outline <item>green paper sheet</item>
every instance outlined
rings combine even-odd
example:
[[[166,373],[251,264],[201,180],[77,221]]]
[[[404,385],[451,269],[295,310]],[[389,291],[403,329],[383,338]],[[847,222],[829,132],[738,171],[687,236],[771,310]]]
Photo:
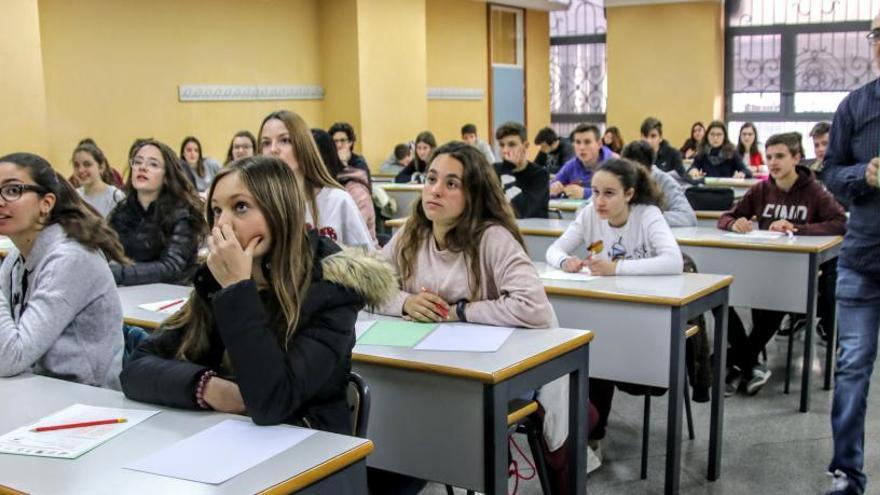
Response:
[[[437,324],[379,320],[374,323],[357,341],[358,344],[365,345],[378,345],[402,347],[412,347],[420,341],[437,327]]]

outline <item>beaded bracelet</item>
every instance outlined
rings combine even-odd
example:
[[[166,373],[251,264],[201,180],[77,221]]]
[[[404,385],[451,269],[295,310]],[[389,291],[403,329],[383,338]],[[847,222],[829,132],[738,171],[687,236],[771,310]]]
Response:
[[[196,388],[195,395],[196,401],[199,407],[203,409],[211,409],[211,407],[204,399],[204,394],[207,383],[209,379],[217,375],[216,371],[210,370],[206,370],[201,376],[199,380]]]

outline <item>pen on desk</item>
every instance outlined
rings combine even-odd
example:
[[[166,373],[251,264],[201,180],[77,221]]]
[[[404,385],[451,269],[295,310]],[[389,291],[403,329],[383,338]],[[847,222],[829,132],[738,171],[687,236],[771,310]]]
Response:
[[[128,420],[125,418],[118,418],[114,419],[100,420],[75,423],[54,425],[52,426],[44,426],[31,429],[32,432],[41,432],[75,428],[87,427],[110,424],[124,423]]]
[[[179,299],[174,301],[173,301],[158,308],[156,311],[159,312],[177,305],[182,303],[186,301],[186,299]]]

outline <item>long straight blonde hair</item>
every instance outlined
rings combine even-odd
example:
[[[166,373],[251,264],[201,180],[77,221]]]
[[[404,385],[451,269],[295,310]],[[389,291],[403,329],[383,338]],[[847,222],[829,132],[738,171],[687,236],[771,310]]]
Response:
[[[314,260],[306,230],[304,216],[305,203],[294,173],[281,159],[264,156],[254,156],[240,159],[231,163],[216,175],[208,192],[209,206],[217,184],[226,177],[236,174],[253,197],[267,224],[272,244],[265,255],[262,265],[266,265],[265,257],[268,257],[269,274],[268,281],[273,296],[279,308],[278,320],[274,322],[279,345],[286,350],[298,323],[301,307],[310,283]],[[179,359],[191,361],[206,355],[210,347],[210,334],[214,328],[213,313],[208,302],[201,300],[194,292],[181,310],[166,321],[164,325],[166,330],[180,330],[186,332],[177,355]],[[213,229],[215,219],[211,207],[207,209],[207,224]]]
[[[285,110],[280,110],[271,113],[264,118],[261,124],[257,143],[262,154],[262,134],[264,125],[269,121],[274,119],[280,121],[285,125],[290,137],[294,155],[302,175],[303,182],[301,186],[312,215],[312,219],[316,228],[319,224],[315,190],[329,187],[342,189],[342,187],[329,172],[320,155],[309,126],[301,116],[293,112]]]

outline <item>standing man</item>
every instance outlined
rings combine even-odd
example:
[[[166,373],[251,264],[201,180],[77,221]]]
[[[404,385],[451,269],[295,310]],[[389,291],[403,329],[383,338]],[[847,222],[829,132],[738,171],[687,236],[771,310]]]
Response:
[[[874,80],[849,94],[841,103],[834,116],[823,176],[826,186],[835,194],[849,201],[851,214],[839,260],[837,291],[839,319],[839,349],[831,420],[834,440],[834,454],[828,469],[833,475],[832,491],[828,494],[844,495],[865,493],[867,478],[864,472],[864,437],[868,390],[877,350],[880,321],[880,241],[880,190],[878,186],[878,171],[880,147],[880,80]],[[880,65],[880,14],[873,20],[868,37],[876,64]]]

